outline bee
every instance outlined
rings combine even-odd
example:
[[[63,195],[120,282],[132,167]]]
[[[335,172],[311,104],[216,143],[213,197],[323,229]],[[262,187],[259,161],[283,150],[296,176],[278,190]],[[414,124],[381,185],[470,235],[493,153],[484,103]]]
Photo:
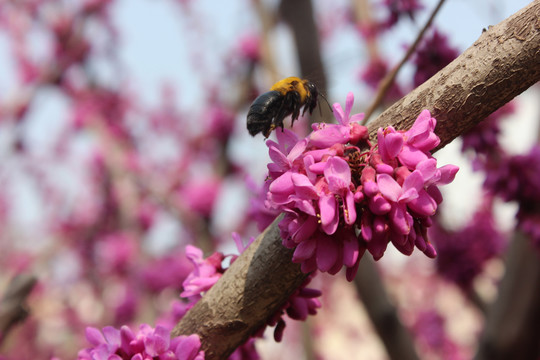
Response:
[[[247,129],[253,137],[261,131],[266,139],[274,129],[279,126],[283,129],[283,119],[289,115],[292,115],[291,127],[293,122],[298,118],[303,107],[302,116],[307,110],[311,115],[317,104],[319,93],[316,87],[312,82],[295,77],[289,77],[276,82],[268,92],[262,94],[255,99],[250,108],[247,117]]]

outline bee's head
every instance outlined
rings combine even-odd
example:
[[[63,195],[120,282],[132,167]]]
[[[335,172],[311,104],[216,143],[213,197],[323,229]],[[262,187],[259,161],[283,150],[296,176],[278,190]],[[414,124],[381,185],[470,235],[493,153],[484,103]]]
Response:
[[[311,82],[306,80],[304,84],[305,89],[310,93],[312,98],[316,100],[319,94],[318,90],[314,83]]]

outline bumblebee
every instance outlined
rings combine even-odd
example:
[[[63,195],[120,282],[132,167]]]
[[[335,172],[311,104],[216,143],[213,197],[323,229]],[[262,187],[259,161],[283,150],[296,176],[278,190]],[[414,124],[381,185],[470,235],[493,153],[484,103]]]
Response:
[[[283,119],[289,115],[292,115],[291,127],[293,122],[298,118],[303,107],[302,116],[307,110],[311,115],[317,104],[319,94],[316,87],[312,82],[295,77],[289,77],[279,81],[272,86],[269,92],[263,93],[255,99],[250,108],[247,117],[247,129],[253,137],[261,131],[266,139],[274,129],[279,126],[283,129]]]

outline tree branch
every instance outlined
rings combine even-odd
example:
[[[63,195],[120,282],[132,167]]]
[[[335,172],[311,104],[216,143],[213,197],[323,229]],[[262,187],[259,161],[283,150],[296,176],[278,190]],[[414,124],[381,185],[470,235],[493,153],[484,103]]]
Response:
[[[290,28],[294,38],[297,50],[299,63],[302,76],[307,78],[315,83],[320,93],[327,96],[327,81],[320,50],[319,32],[314,18],[312,0],[282,0],[279,9],[280,14]],[[332,118],[330,108],[322,105],[319,112],[314,112],[310,117],[310,123],[327,121],[328,119]],[[311,129],[310,124],[308,124],[308,133]]]
[[[371,137],[375,141],[377,128],[391,125],[398,129],[408,129],[422,110],[428,108],[438,120],[436,131],[441,139],[441,147],[472,127],[494,111],[538,81],[540,76],[540,0],[537,0],[506,20],[484,32],[478,40],[451,64],[388,109],[369,125]],[[292,251],[282,246],[277,225],[280,217],[231,265],[222,277],[194,307],[190,310],[173,331],[173,335],[196,333],[200,335],[207,359],[226,359],[231,352],[264,324],[267,318],[271,316],[305,278],[298,265],[291,262]]]
[[[394,360],[418,360],[419,357],[415,350],[413,338],[400,321],[397,310],[391,302],[377,269],[374,261],[370,257],[361,259],[357,275],[354,282],[358,293],[364,305],[374,327],[381,340],[384,344],[388,354],[388,358]]]
[[[28,316],[28,312],[25,307],[26,298],[27,298],[37,281],[35,277],[31,275],[18,275],[11,280],[6,290],[4,295],[0,301],[0,345],[12,327],[16,324],[24,320]]]
[[[486,322],[475,359],[480,360],[525,359],[537,359],[540,355],[540,343],[538,339],[540,324],[540,309],[538,305],[540,301],[540,264],[538,250],[533,247],[531,240],[517,230],[507,255],[506,264],[506,271],[499,288],[499,295],[488,311]]]

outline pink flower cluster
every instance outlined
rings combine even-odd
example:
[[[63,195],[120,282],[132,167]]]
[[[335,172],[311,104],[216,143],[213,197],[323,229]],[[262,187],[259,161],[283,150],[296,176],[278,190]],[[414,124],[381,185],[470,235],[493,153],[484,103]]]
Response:
[[[146,324],[142,324],[138,332],[134,333],[129,327],[124,325],[119,329],[108,326],[101,331],[92,327],[86,328],[86,338],[94,346],[80,351],[78,355],[78,360],[141,360],[150,359],[169,360],[173,359],[184,360],[204,360],[204,352],[200,350],[201,343],[197,335],[170,337],[170,331],[164,327],[158,325],[155,329]]]
[[[465,227],[456,231],[445,229],[443,225],[436,221],[429,231],[430,237],[438,248],[438,254],[436,264],[438,273],[443,277],[453,282],[466,292],[470,291],[476,278],[484,269],[485,264],[491,259],[500,255],[505,248],[506,242],[505,236],[497,229],[492,212],[492,200],[491,196],[485,196],[488,200],[476,212]]]
[[[192,302],[189,306],[193,306],[202,296],[207,291],[216,283],[226,270],[222,267],[222,263],[226,256],[221,253],[216,252],[205,259],[201,250],[193,246],[188,245],[186,248],[186,255],[192,262],[194,266],[194,270],[189,274],[183,284],[185,290],[181,293],[181,297],[187,298]],[[272,326],[276,326],[274,333],[274,338],[277,342],[281,341],[282,336],[285,326],[285,322],[283,318],[285,314],[292,319],[297,320],[306,320],[308,315],[315,315],[321,304],[317,298],[321,295],[321,291],[307,287],[311,280],[310,276],[304,283],[293,293],[281,308],[267,321],[266,325]],[[240,253],[244,251],[254,239],[244,247],[240,237],[237,233],[233,233],[233,237]],[[262,337],[265,326],[256,333]],[[231,259],[231,264],[237,257],[235,254]],[[249,342],[242,347],[245,349],[246,345],[251,346],[253,344]],[[256,357],[248,357],[253,359]]]
[[[272,161],[268,166],[269,182],[266,205],[286,213],[280,225],[284,246],[294,249],[293,261],[301,264],[303,272],[318,270],[335,274],[345,265],[347,269],[347,277],[350,282],[355,276],[360,258],[366,249],[377,259],[382,257],[389,241],[402,253],[410,255],[415,245],[429,257],[434,257],[436,252],[427,239],[426,230],[431,224],[431,219],[442,199],[438,186],[452,181],[458,169],[451,164],[437,169],[437,162],[429,152],[441,142],[434,132],[436,121],[425,109],[409,131],[398,131],[391,127],[378,130],[378,145],[370,145],[367,128],[355,122],[362,118],[362,114],[350,115],[354,99],[351,92],[347,98],[345,111],[339,104],[334,104],[334,114],[339,124],[314,124],[312,133],[301,141],[290,131],[277,132],[278,142],[266,141]]]

